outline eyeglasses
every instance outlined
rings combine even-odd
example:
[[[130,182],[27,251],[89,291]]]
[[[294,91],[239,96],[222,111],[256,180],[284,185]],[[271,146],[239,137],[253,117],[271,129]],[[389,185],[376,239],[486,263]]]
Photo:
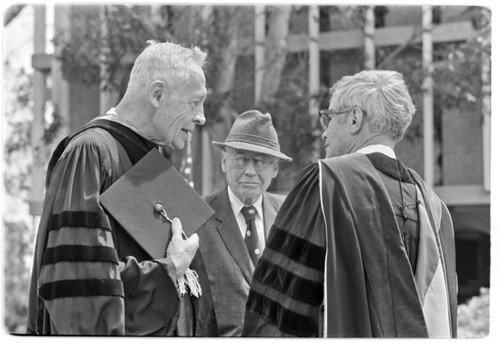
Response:
[[[352,108],[342,111],[335,111],[331,109],[329,109],[319,110],[318,113],[320,120],[321,125],[324,131],[328,128],[330,120],[331,120],[332,116],[341,114],[346,113],[358,107],[352,107]]]
[[[245,154],[229,152],[226,148],[225,152],[226,151],[230,153],[232,157],[231,161],[234,166],[239,169],[245,169],[249,165],[250,161],[254,161],[253,162],[254,167],[258,170],[262,170],[272,165],[276,160],[276,158],[269,156],[259,156],[259,155],[251,157]]]

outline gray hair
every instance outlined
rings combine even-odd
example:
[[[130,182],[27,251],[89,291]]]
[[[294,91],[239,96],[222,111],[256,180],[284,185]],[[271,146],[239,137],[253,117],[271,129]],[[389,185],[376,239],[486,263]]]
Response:
[[[198,47],[186,48],[174,43],[168,42],[160,43],[153,40],[149,40],[145,49],[135,60],[130,76],[128,86],[128,91],[135,91],[141,88],[146,87],[152,82],[159,79],[167,83],[171,91],[178,89],[177,84],[185,80],[189,76],[189,72],[193,66],[198,66],[203,67],[206,60],[206,53],[202,51]]]
[[[415,111],[415,107],[409,94],[407,86],[400,72],[384,70],[366,70],[351,76],[345,76],[335,84],[330,90],[332,94],[330,101],[330,105],[335,104],[335,110],[345,110],[353,107],[357,107],[366,112],[367,119],[369,127],[372,132],[377,132],[388,135],[397,141],[401,140],[411,122]]]

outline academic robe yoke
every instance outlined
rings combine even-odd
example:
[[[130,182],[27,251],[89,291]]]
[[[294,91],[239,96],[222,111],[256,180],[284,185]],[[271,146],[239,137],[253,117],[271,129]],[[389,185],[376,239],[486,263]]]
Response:
[[[420,237],[418,261],[415,276],[408,261],[388,194],[377,172],[367,157],[361,154],[353,154],[324,160],[305,169],[279,211],[262,257],[256,269],[248,302],[243,335],[252,336],[285,336],[366,337],[456,337],[456,284],[454,260],[453,226],[446,207],[415,173],[411,172],[418,186],[419,197]]]

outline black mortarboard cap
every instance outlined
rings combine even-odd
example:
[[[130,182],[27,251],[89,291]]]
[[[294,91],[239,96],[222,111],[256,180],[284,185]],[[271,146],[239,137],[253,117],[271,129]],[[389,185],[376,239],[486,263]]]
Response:
[[[184,232],[189,236],[196,232],[214,213],[214,212],[161,153],[157,149],[153,149],[131,168],[101,195],[100,201],[103,206],[111,215],[152,258],[165,258],[165,252],[172,235],[171,230],[171,224],[157,211],[158,207],[165,209],[170,218],[178,217],[181,221]]]

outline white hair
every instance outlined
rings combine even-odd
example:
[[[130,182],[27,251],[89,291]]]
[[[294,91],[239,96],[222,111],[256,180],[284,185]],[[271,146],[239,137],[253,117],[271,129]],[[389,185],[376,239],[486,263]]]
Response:
[[[397,141],[401,140],[411,122],[415,111],[415,107],[409,94],[407,86],[400,72],[384,70],[366,70],[351,76],[345,76],[335,84],[330,90],[332,94],[330,101],[330,105],[335,104],[335,110],[339,111],[348,109],[354,107],[358,107],[366,113],[368,125],[372,132],[378,132],[389,136]]]
[[[160,43],[153,40],[149,40],[145,49],[135,60],[130,76],[127,91],[136,91],[147,86],[155,80],[161,79],[168,85],[171,91],[175,91],[179,82],[186,80],[192,67],[195,66],[203,67],[206,60],[206,53],[202,51],[198,47],[186,48],[174,43],[168,42]]]

